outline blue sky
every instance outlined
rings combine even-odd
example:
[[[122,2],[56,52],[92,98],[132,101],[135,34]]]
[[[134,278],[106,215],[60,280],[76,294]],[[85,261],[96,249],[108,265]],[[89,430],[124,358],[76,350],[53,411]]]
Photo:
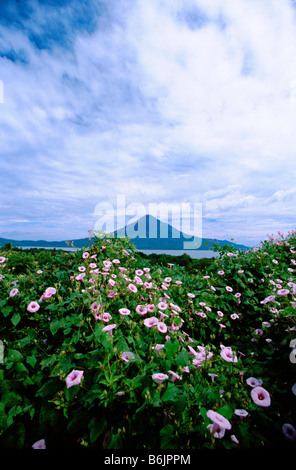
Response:
[[[212,237],[256,245],[270,234],[295,230],[296,184],[296,59],[296,3],[288,0],[157,0],[25,1],[3,0],[0,12],[0,78],[3,88],[3,98],[0,104],[0,238],[60,240],[86,237],[96,222],[95,207],[103,202],[116,206],[117,195],[124,195],[127,204],[140,203],[147,207],[149,203],[163,204],[202,203],[202,232],[204,237]]]

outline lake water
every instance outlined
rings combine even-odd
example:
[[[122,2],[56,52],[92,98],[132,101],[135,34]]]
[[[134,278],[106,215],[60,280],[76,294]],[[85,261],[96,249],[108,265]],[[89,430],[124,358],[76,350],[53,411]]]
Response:
[[[166,254],[174,256],[180,256],[184,254],[185,253],[187,254],[193,259],[210,258],[219,256],[219,253],[211,250],[141,250],[142,253],[149,255],[153,253],[158,254]]]
[[[166,254],[174,256],[180,256],[185,253],[189,255],[193,259],[211,258],[219,256],[219,253],[211,250],[140,250],[145,254],[149,255],[153,253],[158,254]],[[60,249],[64,251],[76,251],[81,249],[79,248],[67,247],[63,248],[59,247],[41,247],[27,246],[19,247],[17,248],[27,249],[31,249],[35,248],[42,249],[47,249],[51,250],[54,249],[58,250]]]

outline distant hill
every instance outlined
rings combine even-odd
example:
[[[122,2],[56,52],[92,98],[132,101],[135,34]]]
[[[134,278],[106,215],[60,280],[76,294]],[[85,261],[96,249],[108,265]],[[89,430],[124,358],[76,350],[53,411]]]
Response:
[[[129,237],[131,241],[139,251],[144,250],[189,250],[194,248],[196,250],[212,250],[214,244],[235,246],[238,250],[247,250],[249,247],[231,242],[227,240],[220,240],[208,238],[201,239],[181,232],[169,224],[161,221],[150,215],[147,215],[130,224],[120,229],[119,229],[108,235],[110,238],[115,237]],[[66,248],[73,242],[74,247],[79,248],[86,247],[89,243],[89,238],[77,239],[70,239],[67,241],[50,241],[40,240],[36,241],[30,240],[16,240],[0,238],[0,247],[10,242],[12,246],[26,247],[30,247],[62,248]],[[185,245],[189,243],[189,247]]]
[[[171,225],[161,221],[150,215],[146,215],[134,222],[114,232],[114,237],[121,237],[128,236],[139,251],[144,250],[188,250],[192,249],[199,250],[212,250],[215,243],[223,246],[228,245],[235,246],[237,249],[244,250],[250,249],[248,246],[236,244],[227,240],[220,240],[208,238],[200,238],[188,235],[178,230]]]

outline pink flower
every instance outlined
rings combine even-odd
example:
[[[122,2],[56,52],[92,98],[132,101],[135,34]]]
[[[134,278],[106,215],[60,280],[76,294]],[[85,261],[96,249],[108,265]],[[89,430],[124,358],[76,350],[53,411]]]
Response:
[[[235,314],[231,314],[230,317],[231,315],[231,319],[235,319],[239,318],[239,315]]]
[[[257,379],[253,377],[249,377],[246,381],[246,383],[252,387],[260,386],[263,382],[261,379]]]
[[[116,327],[116,324],[111,324],[106,326],[101,330],[103,331],[107,331],[111,337],[112,334],[112,330]]]
[[[56,294],[56,289],[52,287],[48,287],[45,291],[43,295],[43,298],[46,299],[50,298],[51,296]]]
[[[121,357],[121,359],[125,361],[126,362],[128,362],[136,357],[134,355],[132,352],[122,352]]]
[[[239,445],[239,442],[235,435],[231,435],[230,438],[235,444]]]
[[[287,439],[291,441],[295,441],[296,439],[296,430],[291,424],[285,423],[282,428],[282,431],[284,435]]]
[[[172,381],[173,383],[176,379],[181,380],[182,380],[182,377],[177,374],[173,371],[169,370],[168,372],[172,375]]]
[[[84,276],[85,278],[85,273],[81,273],[79,274],[74,278],[79,281],[83,280]]]
[[[124,316],[128,315],[130,314],[130,310],[126,308],[121,308],[120,310],[119,308],[119,313]]]
[[[148,289],[151,289],[153,286],[152,282],[144,282],[144,286]]]
[[[138,314],[145,315],[148,311],[147,307],[142,305],[138,305],[136,308],[136,311]]]
[[[85,259],[89,257],[89,253],[88,252],[84,252],[82,255],[82,258]]]
[[[12,288],[14,289],[11,289],[9,296],[12,297],[14,297],[19,292],[17,288]]]
[[[228,362],[236,362],[238,361],[237,357],[234,352],[233,352],[231,347],[227,347],[221,346],[222,350],[221,349],[220,355],[222,358]]]
[[[162,333],[166,333],[167,331],[167,325],[166,327],[165,323],[161,322],[158,322],[157,325],[158,330]]]
[[[86,267],[84,266],[79,266],[78,269],[79,272],[85,272],[86,271]]]
[[[155,317],[149,317],[151,318],[146,318],[144,321],[144,325],[150,328],[151,328],[157,324],[159,320]]]
[[[163,344],[156,344],[155,348],[153,345],[152,349],[155,349],[158,354],[160,354],[161,349],[165,347],[164,346]]]
[[[246,410],[242,409],[236,409],[234,413],[238,416],[242,418],[247,416],[248,414],[248,412]]]
[[[214,423],[213,424],[209,424],[207,427],[210,431],[213,436],[220,439],[224,437],[225,433],[225,429],[220,427],[218,424]]]
[[[28,305],[27,310],[28,311],[32,313],[33,313],[39,310],[40,307],[38,303],[33,301]]]
[[[142,276],[144,274],[143,270],[139,269],[135,271],[135,274],[138,276]]]
[[[92,312],[96,312],[100,309],[101,305],[100,304],[98,305],[95,300],[91,306],[91,310]]]
[[[130,283],[127,287],[129,291],[130,290],[132,292],[136,293],[137,291],[137,287],[133,284]]]
[[[226,286],[226,290],[229,292],[233,292],[233,291],[232,287],[228,286]]]
[[[96,317],[97,320],[101,320],[106,323],[112,319],[112,317],[110,313],[106,312],[102,313],[104,314],[98,314],[97,312]]]
[[[190,298],[195,298],[195,295],[191,293],[189,293],[186,295]]]
[[[277,294],[281,296],[285,296],[289,294],[291,292],[287,289],[279,289],[277,292]]]
[[[1,256],[0,259],[0,263],[4,263],[6,259],[6,258]]]
[[[225,274],[223,270],[219,270],[218,273],[220,275],[224,275]]]
[[[216,424],[221,428],[226,429],[231,429],[231,427],[232,427],[230,423],[225,417],[218,413],[212,410],[208,410],[207,412],[207,416]]]
[[[255,404],[265,407],[270,406],[271,402],[270,396],[268,392],[263,387],[257,386],[251,390],[251,397],[253,400]]]
[[[37,270],[37,274],[42,274],[43,271],[41,270]]]
[[[33,444],[32,447],[34,449],[46,449],[45,441],[46,440],[42,439],[38,441]]]
[[[80,384],[83,375],[83,371],[76,370],[72,370],[72,372],[65,378],[66,382],[67,388]]]
[[[157,305],[160,310],[165,310],[169,307],[168,306],[166,302],[159,302],[158,305]]]
[[[156,380],[157,381],[159,385],[165,380],[169,378],[167,374],[160,373],[156,373],[152,375],[153,380]]]

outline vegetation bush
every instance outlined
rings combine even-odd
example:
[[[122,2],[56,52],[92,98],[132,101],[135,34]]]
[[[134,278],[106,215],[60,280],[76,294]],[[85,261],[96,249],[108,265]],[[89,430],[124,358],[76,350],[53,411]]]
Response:
[[[139,254],[127,239],[98,238],[88,247],[76,252],[15,250],[10,246],[0,252],[0,347],[0,444],[1,448],[30,448],[44,445],[49,448],[167,449],[296,447],[295,382],[296,359],[294,354],[296,293],[295,275],[296,263],[296,233],[292,232],[286,236],[271,237],[258,247],[243,253],[230,247],[215,247],[221,254],[199,269],[187,270],[182,263],[159,264]]]

